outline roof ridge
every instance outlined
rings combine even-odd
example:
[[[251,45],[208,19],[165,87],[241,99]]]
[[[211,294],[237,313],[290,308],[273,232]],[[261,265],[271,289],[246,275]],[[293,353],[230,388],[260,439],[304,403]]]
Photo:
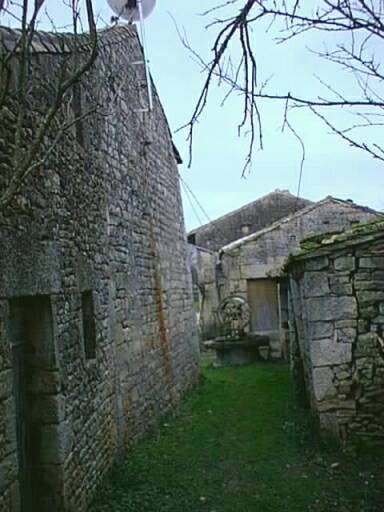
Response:
[[[258,202],[263,200],[270,196],[275,195],[281,195],[290,196],[297,199],[308,202],[308,203],[313,204],[311,200],[303,198],[299,198],[293,194],[290,193],[289,190],[281,190],[277,189],[270,192],[236,209],[206,223],[188,232],[188,236],[194,234],[199,230],[210,225],[212,225],[219,221],[220,221],[232,215],[236,214],[245,209],[253,205]]]
[[[220,254],[236,248],[244,242],[254,240],[263,234],[274,230],[282,224],[290,221],[294,218],[299,217],[320,206],[329,201],[338,202],[351,207],[351,208],[362,209],[366,211],[374,213],[377,215],[383,215],[382,213],[367,207],[360,206],[350,201],[339,199],[329,195],[317,202],[311,204],[303,208],[276,221],[262,229],[223,246],[219,251]],[[378,222],[379,220],[372,222]],[[367,208],[367,210],[363,209]]]
[[[33,35],[32,46],[34,53],[55,53],[59,54],[72,52],[75,50],[82,50],[89,49],[90,44],[89,33],[85,32],[76,35],[71,32],[60,32],[44,31],[36,30]],[[98,41],[101,47],[120,43],[126,39],[137,36],[137,32],[134,25],[123,24],[104,28],[97,31]],[[1,42],[8,51],[12,49],[21,30],[0,25]]]

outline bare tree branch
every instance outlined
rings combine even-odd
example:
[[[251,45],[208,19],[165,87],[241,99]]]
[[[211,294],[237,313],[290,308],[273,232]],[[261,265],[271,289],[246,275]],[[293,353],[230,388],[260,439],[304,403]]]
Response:
[[[285,108],[284,123],[298,139],[302,146],[303,140],[288,117],[292,109],[302,108],[307,109],[343,140],[356,149],[363,150],[376,159],[383,159],[383,149],[379,141],[370,143],[353,138],[349,134],[353,131],[358,136],[359,130],[381,126],[374,118],[384,114],[384,79],[383,62],[380,49],[384,41],[384,2],[380,0],[376,2],[365,0],[319,0],[312,4],[301,0],[227,0],[202,13],[205,17],[215,16],[206,26],[216,31],[212,51],[212,58],[206,60],[194,50],[184,34],[181,38],[182,43],[192,54],[206,76],[200,93],[189,121],[180,129],[187,128],[190,152],[189,165],[192,161],[193,136],[196,125],[207,106],[212,83],[216,81],[226,89],[223,103],[235,92],[243,97],[243,107],[238,127],[249,135],[249,150],[245,158],[244,172],[251,164],[256,140],[260,149],[264,146],[263,125],[260,107],[264,102],[281,102]],[[257,49],[250,31],[272,34],[275,44],[282,45],[295,38],[303,37],[308,38],[311,31],[323,32],[324,45],[329,44],[330,48],[311,50],[315,56],[336,65],[339,71],[350,73],[359,94],[351,93],[351,89],[342,90],[320,78],[318,84],[324,88],[325,93],[304,96],[293,91],[281,92],[281,87],[272,90],[270,81],[260,82],[258,78],[259,69]],[[352,123],[349,128],[337,128],[326,113],[335,109],[352,113],[363,118],[364,122]],[[241,9],[228,17],[232,5],[234,11],[239,4]],[[301,176],[305,152],[302,147]]]
[[[45,0],[36,0],[32,16],[28,22],[28,0],[23,0],[20,36],[8,52],[0,39],[0,90],[0,108],[6,104],[8,99],[16,93],[16,123],[14,133],[13,163],[12,174],[7,185],[0,195],[0,212],[9,206],[28,176],[46,161],[65,133],[74,123],[82,119],[83,115],[78,116],[73,122],[65,123],[58,128],[52,142],[45,147],[45,141],[57,116],[64,106],[66,96],[72,89],[90,69],[97,57],[97,34],[92,4],[92,0],[85,0],[89,35],[90,50],[87,56],[82,50],[81,60],[77,58],[77,4],[73,3],[75,50],[75,65],[70,71],[69,56],[64,55],[55,78],[53,99],[39,121],[39,125],[26,149],[23,139],[24,137],[26,117],[29,113],[29,93],[27,85],[28,75],[34,53],[34,40],[38,15]],[[13,61],[17,62],[13,89],[11,85],[11,65]]]

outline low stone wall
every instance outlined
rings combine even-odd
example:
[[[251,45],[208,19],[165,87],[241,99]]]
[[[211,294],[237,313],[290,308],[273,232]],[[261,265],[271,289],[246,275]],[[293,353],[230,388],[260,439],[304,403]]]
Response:
[[[295,374],[302,379],[300,384],[305,386],[307,397],[313,411],[318,417],[321,430],[330,433],[344,442],[370,441],[384,443],[384,226],[378,222],[371,233],[371,227],[323,241],[308,247],[291,259],[287,267],[290,274],[290,308],[291,350]]]

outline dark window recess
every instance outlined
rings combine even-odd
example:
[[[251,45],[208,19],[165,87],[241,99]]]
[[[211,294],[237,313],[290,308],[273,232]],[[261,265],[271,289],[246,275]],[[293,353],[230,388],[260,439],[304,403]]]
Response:
[[[84,350],[86,359],[92,359],[96,358],[96,333],[95,328],[94,305],[93,296],[91,291],[87,291],[82,294],[82,314],[83,330]]]
[[[194,234],[190,234],[188,237],[188,243],[195,245],[196,245],[196,235]]]

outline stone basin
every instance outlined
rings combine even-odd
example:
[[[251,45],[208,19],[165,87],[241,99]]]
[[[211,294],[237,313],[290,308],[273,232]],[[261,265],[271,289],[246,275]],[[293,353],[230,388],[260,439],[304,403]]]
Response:
[[[259,335],[251,334],[244,338],[233,338],[223,337],[205,342],[205,348],[214,349],[216,354],[215,366],[240,365],[246,365],[258,361],[266,359],[265,352],[269,350],[269,337],[265,335]],[[260,348],[264,353],[264,357],[261,354]]]

